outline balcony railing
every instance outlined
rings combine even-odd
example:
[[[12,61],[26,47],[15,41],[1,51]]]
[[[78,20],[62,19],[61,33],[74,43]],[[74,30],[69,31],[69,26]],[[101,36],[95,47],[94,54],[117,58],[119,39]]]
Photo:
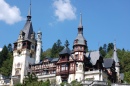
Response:
[[[91,71],[87,71],[86,70],[85,75],[93,74],[97,74],[102,73],[106,74],[107,73],[101,70],[93,70]]]
[[[44,78],[55,77],[57,75],[55,74],[50,74],[46,75],[41,75],[37,77],[39,78]]]

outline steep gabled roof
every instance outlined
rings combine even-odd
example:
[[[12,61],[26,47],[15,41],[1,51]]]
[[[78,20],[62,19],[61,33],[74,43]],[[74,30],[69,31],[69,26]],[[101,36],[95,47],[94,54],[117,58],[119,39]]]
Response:
[[[45,57],[44,60],[47,59],[49,59],[47,60],[51,62],[53,58],[49,57]]]
[[[96,65],[97,60],[99,60],[100,56],[100,52],[98,51],[92,51],[94,52],[90,52],[86,53],[86,57],[91,60],[89,61],[94,65]]]
[[[85,45],[85,43],[86,39],[84,38],[83,34],[78,34],[76,38],[77,42],[77,44],[81,45]]]
[[[59,55],[68,54],[70,55],[71,53],[70,49],[67,47],[65,47],[59,54]]]
[[[82,14],[80,14],[80,20],[78,28],[78,34],[74,42],[74,45],[85,45],[86,47],[86,40],[83,35],[83,31],[82,20]],[[76,44],[75,42],[76,40]]]
[[[50,61],[53,62],[57,62],[59,58],[54,58]]]
[[[104,66],[105,68],[109,68],[113,66],[112,65],[114,61],[112,58],[105,58],[104,61]]]
[[[25,23],[24,27],[22,31],[25,33],[25,37],[23,38],[27,39],[31,39],[31,35],[33,32],[32,22],[30,21],[26,21],[26,25]]]
[[[24,39],[26,40],[31,39],[31,35],[33,32],[33,28],[31,20],[31,2],[30,5],[29,10],[26,22],[22,30],[25,34]]]

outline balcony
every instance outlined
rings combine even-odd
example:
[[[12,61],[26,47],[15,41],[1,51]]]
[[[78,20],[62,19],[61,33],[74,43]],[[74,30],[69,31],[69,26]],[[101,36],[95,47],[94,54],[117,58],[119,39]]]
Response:
[[[70,70],[69,73],[70,74],[72,74],[76,72],[74,70]]]
[[[94,70],[90,71],[85,71],[85,75],[98,74],[102,73],[106,74],[104,71],[100,70]]]
[[[46,75],[41,75],[37,77],[40,79],[41,79],[44,78],[42,79],[47,78],[56,77],[56,74],[50,74]]]
[[[87,71],[86,70],[85,75],[94,74],[98,74],[102,71],[97,70],[93,70],[91,71]]]
[[[84,80],[80,83],[84,86],[108,86],[107,82],[103,81],[92,81],[88,80]]]
[[[68,70],[63,70],[65,71],[60,71],[60,74],[68,74],[69,73]]]

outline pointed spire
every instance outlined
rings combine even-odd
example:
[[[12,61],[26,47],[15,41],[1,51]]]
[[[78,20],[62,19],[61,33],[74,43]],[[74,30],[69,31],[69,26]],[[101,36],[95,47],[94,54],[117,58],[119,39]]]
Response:
[[[114,42],[114,51],[116,51],[116,39]]]
[[[118,62],[119,64],[119,59],[118,59],[116,46],[116,42],[114,42],[114,49],[113,54],[113,58],[117,66]]]
[[[30,1],[30,6],[28,14],[28,16],[31,16],[31,0]]]
[[[83,34],[83,30],[82,21],[82,14],[80,12],[80,20],[78,28],[78,34]]]
[[[79,28],[80,28],[84,27],[82,25],[82,13],[80,13],[80,17]]]
[[[31,0],[30,1],[30,5],[27,18],[28,21],[31,21]]]

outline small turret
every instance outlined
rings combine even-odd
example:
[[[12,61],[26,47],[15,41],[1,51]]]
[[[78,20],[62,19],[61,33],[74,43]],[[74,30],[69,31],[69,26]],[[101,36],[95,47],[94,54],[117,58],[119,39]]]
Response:
[[[40,31],[38,31],[37,36],[37,43],[36,56],[35,62],[36,64],[40,62],[41,53],[42,43],[42,32]]]
[[[13,57],[12,73],[11,76],[12,74],[11,81],[11,86],[14,86],[14,83],[15,85],[17,80],[17,83],[23,83],[23,82],[25,75],[27,75],[30,69],[29,70],[29,65],[32,64],[36,63],[35,62],[35,58],[36,54],[35,49],[36,45],[35,32],[34,33],[33,28],[31,20],[31,3],[30,1],[29,13],[28,13],[26,22],[23,28],[20,32],[18,39],[14,44]],[[13,77],[16,77],[19,76],[17,79]]]
[[[74,47],[74,51],[75,53],[75,48],[79,46],[80,46],[84,47],[84,51],[87,45],[87,42],[83,35],[83,31],[82,20],[82,14],[80,12],[80,20],[78,28],[78,34],[75,40],[74,39],[73,49]],[[76,48],[76,50],[77,50],[77,49]]]
[[[115,69],[117,70],[115,70],[117,74],[116,73],[117,79],[117,81],[115,82],[120,82],[120,67],[119,60],[117,54],[116,43],[114,43],[114,47],[113,56],[112,57],[115,62]]]
[[[115,62],[115,66],[121,66],[119,64],[119,60],[117,54],[116,43],[114,43],[114,48],[113,55],[112,59],[113,58]]]

